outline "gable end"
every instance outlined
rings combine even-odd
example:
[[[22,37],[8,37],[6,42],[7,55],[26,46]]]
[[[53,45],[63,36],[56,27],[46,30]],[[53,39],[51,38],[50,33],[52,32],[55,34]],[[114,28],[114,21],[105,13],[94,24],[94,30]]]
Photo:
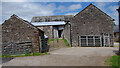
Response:
[[[109,18],[112,20],[110,21],[114,21],[114,19],[112,18],[104,12],[91,3],[90,5],[89,5],[80,12],[73,17],[73,18],[85,11],[87,8],[92,7],[96,8],[98,10]]]

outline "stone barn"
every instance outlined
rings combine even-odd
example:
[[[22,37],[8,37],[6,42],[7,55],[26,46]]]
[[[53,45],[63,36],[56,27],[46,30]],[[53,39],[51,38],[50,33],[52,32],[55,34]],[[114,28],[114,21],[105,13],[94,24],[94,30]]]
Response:
[[[56,16],[45,16],[33,17],[31,21],[31,23],[39,28],[45,32],[45,36],[46,34],[49,38],[50,39],[63,38],[64,38],[64,26],[68,21],[69,23],[70,19],[74,16],[72,15],[58,15]]]
[[[114,19],[113,19],[108,15],[92,4],[89,5],[84,9],[73,17],[70,21],[70,22],[66,24],[66,28],[69,27],[71,28],[69,29],[65,29],[65,32],[70,31],[72,32],[66,33],[63,35],[66,36],[66,38],[68,38],[67,40],[71,42],[71,46],[113,46],[114,41],[113,37],[114,39],[114,29],[113,31],[114,23]]]
[[[99,47],[102,46],[113,46],[114,40],[114,28],[113,30],[114,24],[114,19],[113,19],[108,15],[92,4],[89,5],[84,9],[80,12],[74,16],[70,15],[53,16],[45,16],[37,17],[33,17],[31,21],[33,25],[34,24],[35,24],[44,31],[47,36],[48,34],[49,39],[54,38],[60,38],[60,37],[64,38],[68,41],[71,46],[88,46],[86,47],[93,46]],[[45,23],[50,24],[53,24],[61,22],[62,21],[65,23],[62,26],[62,31],[59,31],[59,27],[58,25],[52,26],[54,25],[50,26],[45,26]],[[41,24],[43,24],[44,22],[44,25]]]
[[[2,24],[2,53],[5,54],[10,54],[25,53],[39,52],[41,51],[40,47],[41,49],[42,47],[42,51],[45,47],[44,38],[44,32],[36,27],[32,25],[32,24],[27,21],[24,20],[20,18],[14,14],[15,15],[12,15],[8,20],[4,20],[6,21]]]

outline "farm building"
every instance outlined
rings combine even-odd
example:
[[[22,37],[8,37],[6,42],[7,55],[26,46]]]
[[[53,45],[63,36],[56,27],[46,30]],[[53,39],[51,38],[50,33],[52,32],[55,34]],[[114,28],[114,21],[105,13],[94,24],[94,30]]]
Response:
[[[72,45],[75,46],[113,46],[114,44],[113,45],[114,41],[114,28],[113,30],[114,24],[114,19],[113,19],[105,13],[98,8],[92,4],[89,5],[84,9],[73,17],[70,22],[71,28],[71,33]]]
[[[45,36],[46,34],[49,38],[50,39],[63,38],[64,38],[64,30],[63,32],[64,28],[64,26],[68,21],[69,23],[70,19],[74,16],[72,15],[61,15],[57,16],[45,16],[33,17],[31,21],[31,23],[39,28],[45,32]]]
[[[36,27],[32,25],[32,24],[27,21],[24,20],[20,18],[14,14],[11,16],[11,17],[2,24],[2,53],[5,54],[11,54],[22,53],[26,53],[39,52],[45,49],[46,46],[44,40],[45,40],[44,36],[44,32]],[[43,49],[40,49],[41,48]]]
[[[62,19],[61,16],[49,16],[33,17],[31,21],[33,25],[34,24],[35,24],[44,31],[47,36],[48,34],[49,39],[54,38],[64,38],[68,41],[71,46],[113,46],[114,38],[114,28],[113,30],[114,23],[114,19],[113,19],[108,15],[92,4],[89,5],[84,9],[80,12],[74,16],[70,15],[63,15]],[[62,26],[57,24],[60,23],[64,22],[64,24],[62,24],[63,29],[61,30],[63,31],[59,31],[59,27],[57,26]],[[55,27],[50,25],[45,26],[46,24],[51,23],[56,24]],[[45,25],[42,25],[43,24]]]
[[[117,25],[115,26],[114,27],[114,40],[115,42],[119,42],[119,26]]]

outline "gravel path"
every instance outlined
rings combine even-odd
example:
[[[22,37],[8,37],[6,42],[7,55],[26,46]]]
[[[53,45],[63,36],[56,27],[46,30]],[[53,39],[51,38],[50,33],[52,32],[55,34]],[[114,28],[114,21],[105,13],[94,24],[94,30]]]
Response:
[[[111,56],[115,54],[114,51],[118,49],[119,48],[107,47],[72,47],[70,48],[62,48],[58,50],[52,51],[51,52],[50,51],[51,55],[39,56],[23,57],[19,57],[15,58],[8,62],[2,64],[5,66],[104,66],[104,61]]]

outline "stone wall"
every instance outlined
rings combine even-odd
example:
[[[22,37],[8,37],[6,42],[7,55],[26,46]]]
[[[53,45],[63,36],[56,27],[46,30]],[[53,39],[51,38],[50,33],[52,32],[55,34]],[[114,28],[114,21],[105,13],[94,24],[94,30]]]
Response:
[[[64,30],[64,26],[63,25],[59,25],[55,26],[57,25],[52,26],[54,25],[50,26],[49,25],[47,26],[38,26],[38,28],[44,31],[44,34],[48,36],[48,39],[55,39],[59,38],[58,35],[58,30]],[[61,37],[62,39],[64,35],[64,32],[62,32]]]
[[[49,39],[55,38],[53,36],[53,26],[39,26],[38,28],[44,31],[44,34],[48,36]]]
[[[63,29],[64,35],[65,40],[66,39],[69,44],[71,44],[71,42],[70,37],[71,39],[70,32],[70,24],[67,23],[64,27],[64,31]]]
[[[72,15],[58,15],[56,16],[43,16],[33,17],[31,21],[32,22],[44,22],[57,21],[70,21],[70,19],[74,16]]]
[[[113,39],[113,26],[114,22],[113,24],[113,19],[111,18],[103,12],[94,6],[93,5],[89,5],[89,6],[75,16],[74,16],[70,22],[71,22],[72,32],[71,30],[72,34],[72,43],[74,46],[78,46],[79,45],[78,40],[79,42],[78,37],[78,36],[83,35],[101,35],[102,33],[106,33],[111,35],[111,39]]]
[[[43,33],[35,27],[31,25],[27,22],[23,21],[25,20],[20,19],[17,17],[13,15],[12,17],[7,20],[2,24],[2,43],[3,41],[2,50],[3,54],[7,54],[11,53],[10,54],[15,52],[16,53],[17,53],[34,52],[32,51],[37,52],[39,52],[40,48],[39,50],[39,34],[40,36],[43,35],[39,33]]]

